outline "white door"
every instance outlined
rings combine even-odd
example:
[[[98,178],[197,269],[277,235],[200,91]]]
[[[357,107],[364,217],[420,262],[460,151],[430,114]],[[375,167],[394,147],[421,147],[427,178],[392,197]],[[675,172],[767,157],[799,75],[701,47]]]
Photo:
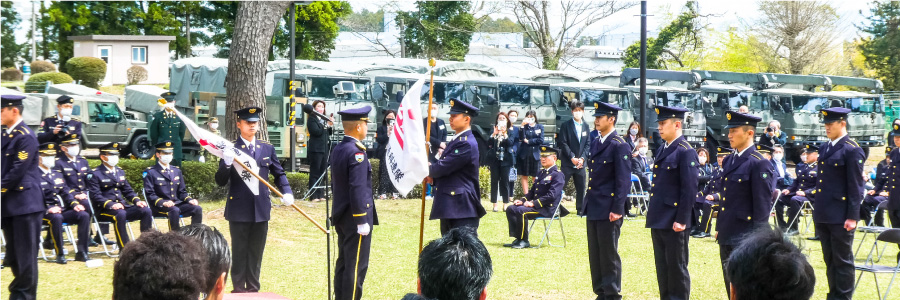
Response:
[[[105,86],[111,85],[111,74],[110,70],[112,69],[110,64],[110,60],[112,48],[111,46],[98,46],[98,50],[97,57],[105,61],[107,65],[107,70],[106,75],[100,85]]]

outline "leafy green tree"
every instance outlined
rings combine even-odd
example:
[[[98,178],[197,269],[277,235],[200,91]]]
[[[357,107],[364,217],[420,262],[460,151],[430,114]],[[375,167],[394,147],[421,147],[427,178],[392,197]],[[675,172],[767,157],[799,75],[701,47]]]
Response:
[[[13,6],[13,2],[8,1],[0,2],[2,8],[0,15],[2,15],[2,22],[0,22],[0,27],[2,27],[2,34],[3,38],[0,45],[0,64],[2,68],[15,67],[20,51],[21,46],[16,43],[15,32],[21,20]]]
[[[349,3],[342,1],[316,1],[307,5],[299,6],[296,11],[296,33],[295,50],[296,58],[312,60],[327,61],[331,51],[335,47],[334,43],[340,29],[339,20],[349,15],[352,11]],[[278,29],[275,30],[274,41],[270,55],[270,59],[274,59],[275,53],[279,56],[288,56],[290,37],[288,25],[290,21],[289,10],[283,17]]]
[[[205,3],[198,14],[198,22],[201,26],[206,28],[211,34],[205,44],[211,44],[216,46],[220,50],[213,56],[221,58],[228,58],[230,53],[231,43],[239,2],[235,1],[210,1]]]
[[[493,19],[488,16],[486,16],[480,25],[478,29],[479,32],[509,33],[513,33],[522,32],[523,30],[519,24],[507,17],[497,19]]]
[[[858,47],[865,59],[866,65],[874,70],[878,77],[885,84],[885,90],[892,91],[900,91],[900,26],[900,1],[876,1],[870,4],[870,16],[867,16],[867,23],[859,26],[860,30],[872,35],[869,39],[864,37]]]
[[[665,69],[666,64],[662,57],[665,52],[673,53],[667,49],[668,45],[680,37],[692,34],[698,31],[695,20],[699,17],[696,8],[696,2],[686,2],[685,10],[670,23],[660,30],[656,38],[647,37],[647,43],[646,60],[648,69]],[[635,68],[640,67],[640,41],[638,40],[627,48],[623,58],[625,66],[622,68]]]
[[[142,26],[143,16],[142,2],[132,1],[84,1],[72,2],[58,1],[52,3],[47,11],[50,21],[55,23],[54,27],[55,31],[52,36],[56,41],[56,49],[59,56],[58,63],[62,72],[66,71],[66,61],[73,56],[73,42],[67,39],[71,36],[95,34],[112,35],[138,35],[143,34]]]
[[[475,17],[470,13],[471,3],[464,1],[416,1],[417,11],[411,12],[399,12],[396,18],[397,24],[404,24],[406,28],[400,28],[402,32],[401,41],[408,57],[431,58],[449,60],[462,61],[468,52],[472,35],[476,28]]]
[[[380,9],[374,12],[368,10],[364,8],[362,11],[350,13],[344,18],[340,19],[339,25],[340,31],[345,32],[349,31],[358,32],[384,32],[384,10]]]

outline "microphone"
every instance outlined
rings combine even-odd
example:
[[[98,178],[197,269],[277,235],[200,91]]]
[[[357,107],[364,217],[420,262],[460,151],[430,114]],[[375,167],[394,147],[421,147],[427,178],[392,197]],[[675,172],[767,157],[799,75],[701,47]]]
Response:
[[[317,112],[312,105],[308,104],[304,104],[302,107],[303,112],[312,115],[314,115],[326,120],[330,120],[330,118],[321,113]]]

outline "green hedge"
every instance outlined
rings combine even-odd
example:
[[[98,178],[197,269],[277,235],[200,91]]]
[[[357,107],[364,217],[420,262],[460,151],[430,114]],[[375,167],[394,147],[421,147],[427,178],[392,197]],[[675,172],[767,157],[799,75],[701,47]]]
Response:
[[[82,85],[94,88],[99,88],[99,82],[105,77],[107,70],[107,65],[105,61],[99,58],[93,57],[75,57],[66,61],[66,70],[75,80],[80,80]]]
[[[65,73],[57,72],[45,72],[30,76],[27,82],[43,82],[50,81],[54,84],[70,83],[74,81],[72,77]]]

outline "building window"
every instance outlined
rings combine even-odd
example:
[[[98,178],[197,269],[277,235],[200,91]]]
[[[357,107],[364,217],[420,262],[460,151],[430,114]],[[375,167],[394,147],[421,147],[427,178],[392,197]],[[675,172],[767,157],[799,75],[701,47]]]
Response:
[[[132,47],[132,63],[135,64],[146,64],[147,62],[147,49],[146,45],[141,47]]]

